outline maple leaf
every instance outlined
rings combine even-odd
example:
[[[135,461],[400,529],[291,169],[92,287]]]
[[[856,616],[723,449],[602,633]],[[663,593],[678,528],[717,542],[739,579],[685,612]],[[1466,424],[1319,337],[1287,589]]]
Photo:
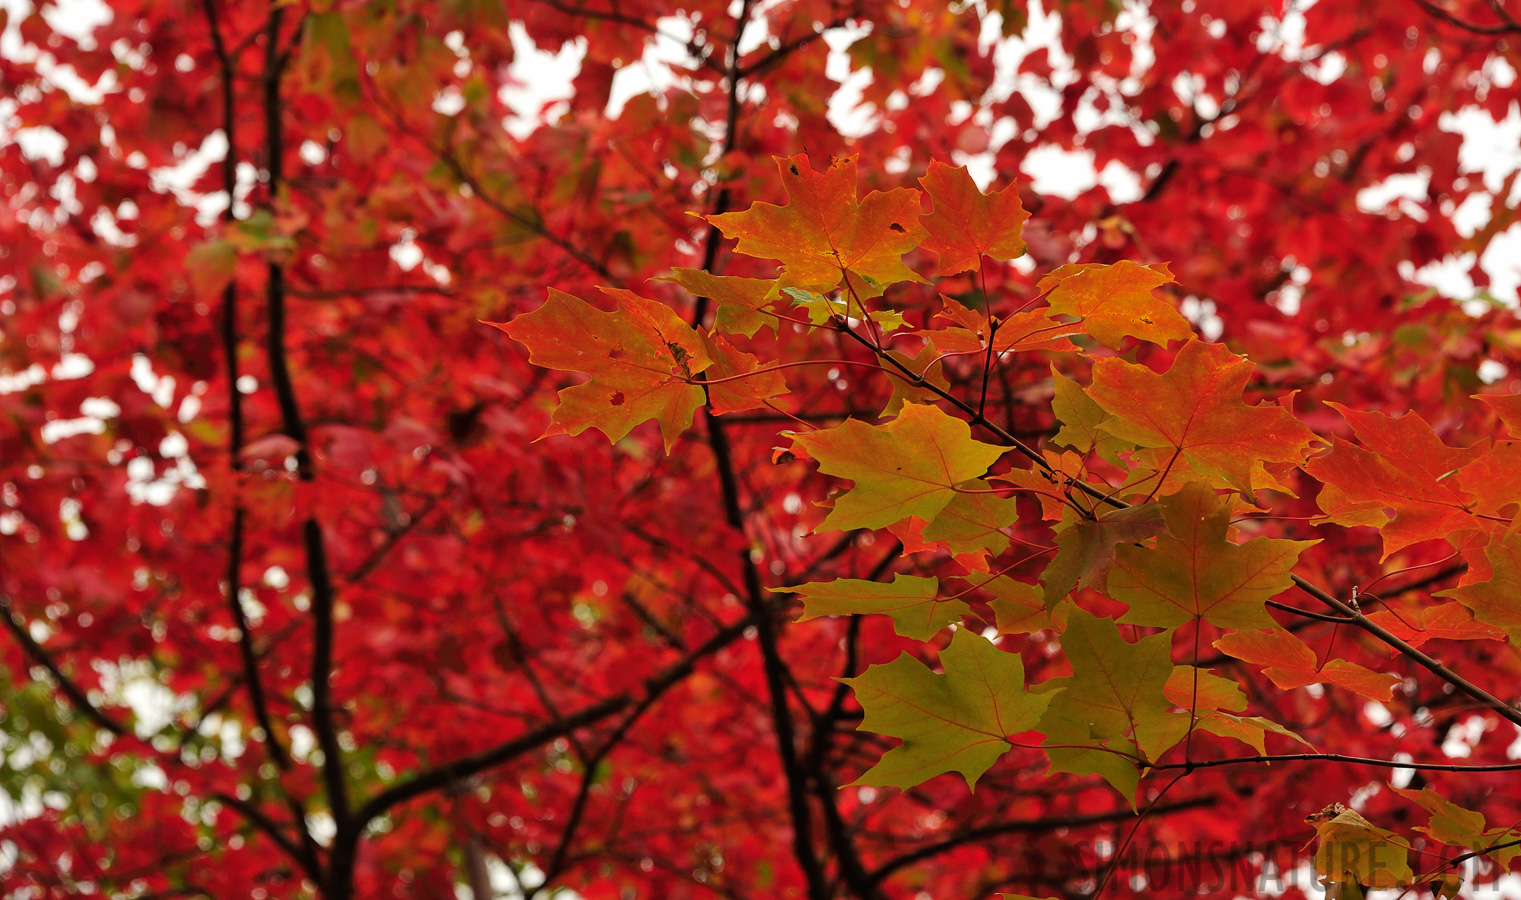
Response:
[[[1350,883],[1366,888],[1393,888],[1409,885],[1415,877],[1408,864],[1409,845],[1395,833],[1375,826],[1355,811],[1343,807],[1316,822],[1316,832],[1319,842],[1314,861],[1317,872],[1326,883]]]
[[[1513,527],[1492,538],[1484,552],[1491,571],[1484,580],[1470,581],[1466,578],[1458,587],[1439,592],[1435,596],[1451,597],[1473,612],[1474,619],[1505,632],[1513,642],[1521,641],[1521,532]]]
[[[1112,358],[1096,359],[1088,396],[1114,418],[1103,425],[1105,431],[1140,447],[1170,449],[1201,475],[1218,477],[1224,484],[1250,495],[1253,491],[1252,470],[1257,461],[1300,462],[1309,451],[1314,436],[1307,427],[1279,405],[1248,406],[1240,400],[1254,365],[1220,345],[1191,341],[1183,346],[1170,368],[1160,375],[1145,367]]]
[[[1069,448],[1083,453],[1096,452],[1105,460],[1117,463],[1119,451],[1133,449],[1134,445],[1115,437],[1103,428],[1113,417],[1087,395],[1081,385],[1051,367],[1054,392],[1052,412],[1061,427],[1051,441],[1053,445]]]
[[[1154,547],[1118,546],[1108,581],[1108,594],[1130,606],[1120,623],[1173,628],[1198,617],[1223,628],[1272,628],[1276,624],[1263,607],[1265,601],[1291,587],[1291,571],[1301,552],[1315,542],[1259,538],[1238,545],[1228,540],[1232,502],[1205,485],[1190,483],[1177,493],[1162,498],[1160,506],[1168,531],[1156,538]]]
[[[668,274],[655,279],[678,285],[694,296],[708,298],[717,303],[715,326],[720,331],[752,337],[763,327],[770,326],[775,334],[778,330],[780,320],[773,314],[769,314],[770,297],[775,287],[774,280],[713,275],[705,270],[676,267]]]
[[[953,598],[939,599],[939,579],[911,576],[897,573],[891,584],[858,579],[838,579],[828,582],[816,582],[787,587],[771,588],[775,592],[795,592],[804,602],[804,611],[797,621],[802,622],[822,616],[881,614],[891,617],[898,635],[916,640],[927,641],[947,625],[958,623],[971,609],[963,600]]]
[[[1502,520],[1513,518],[1521,507],[1521,441],[1502,441],[1496,443],[1480,457],[1464,465],[1455,475],[1457,483],[1474,494],[1469,512]],[[1485,523],[1472,523],[1479,526]]]
[[[1150,734],[1165,719],[1171,719],[1171,704],[1164,692],[1173,671],[1169,632],[1152,635],[1132,644],[1123,641],[1113,620],[1097,618],[1078,608],[1071,609],[1061,643],[1074,673],[1042,684],[1041,689],[1061,688],[1036,727],[1047,736],[1046,747],[1053,773],[1100,774],[1132,803],[1140,776],[1134,757],[1153,759],[1179,739],[1182,733]]]
[[[839,679],[853,688],[865,714],[860,729],[903,739],[903,745],[885,753],[879,762],[854,782],[861,785],[911,787],[942,773],[960,772],[970,789],[993,763],[1011,748],[1006,738],[1032,729],[1054,695],[1050,693],[1032,694],[1025,689],[1023,664],[1018,654],[999,651],[990,641],[966,629],[959,629],[939,657],[944,674],[936,674],[906,653],[887,665],[875,665],[856,678]]]
[[[923,529],[922,536],[926,541],[944,541],[953,555],[973,554],[980,551],[997,555],[1009,547],[1011,539],[1001,530],[1010,526],[1016,521],[1018,504],[1015,500],[996,496],[986,481],[974,480],[962,486],[963,491],[980,491],[981,493],[958,492],[937,516]]]
[[[873,426],[852,419],[837,427],[793,436],[794,443],[820,462],[819,471],[855,481],[854,487],[838,499],[818,530],[884,527],[914,515],[930,524],[956,495],[955,487],[982,475],[1004,450],[972,439],[968,424],[930,405],[905,404],[901,413],[885,425]]]
[[[1266,735],[1270,733],[1286,737],[1314,750],[1314,746],[1298,734],[1277,723],[1259,716],[1243,717],[1215,710],[1204,710],[1199,713],[1196,725],[1197,729],[1242,742],[1250,746],[1259,754],[1266,753]]]
[[[1115,546],[1143,541],[1160,533],[1165,524],[1161,508],[1155,504],[1149,503],[1125,508],[1099,507],[1090,519],[1069,514],[1056,534],[1057,553],[1040,577],[1048,610],[1074,590],[1091,587],[1103,589],[1115,559]]]
[[[1505,395],[1472,395],[1477,399],[1492,408],[1499,419],[1507,425],[1512,435],[1521,436],[1521,394],[1507,394]]]
[[[920,204],[918,191],[907,188],[871,193],[857,203],[856,193],[857,173],[855,156],[832,160],[826,172],[814,172],[805,153],[789,158],[775,157],[790,202],[786,207],[757,201],[747,210],[706,217],[728,238],[738,238],[737,253],[778,260],[785,266],[781,285],[806,288],[819,294],[840,287],[847,271],[878,285],[922,280],[902,263],[901,256],[918,245],[925,234],[918,220]]]
[[[1025,254],[1025,244],[1021,236],[1022,224],[1030,215],[1022,207],[1015,185],[1010,185],[1000,191],[985,193],[978,188],[965,167],[951,167],[933,160],[920,182],[933,203],[933,212],[920,220],[929,234],[922,246],[940,256],[935,274],[943,276],[979,268],[984,255],[1001,261],[1013,259]]]
[[[235,244],[229,240],[218,240],[198,244],[185,255],[185,267],[195,295],[202,300],[208,300],[222,292],[235,276],[238,258]]]
[[[1164,696],[1174,704],[1185,709],[1202,709],[1238,712],[1247,708],[1247,701],[1237,681],[1216,675],[1207,670],[1190,666],[1176,666],[1164,687]]]
[[[897,361],[910,371],[924,379],[926,384],[945,390],[950,388],[950,383],[944,373],[944,368],[936,348],[926,343],[917,356],[911,357],[900,351],[888,350],[887,356]],[[905,403],[931,404],[936,400],[936,394],[927,387],[920,387],[903,378],[890,378],[891,394],[882,412],[882,417],[895,416],[900,413]]]
[[[1005,576],[997,576],[977,585],[995,596],[988,604],[995,614],[996,627],[1000,634],[1028,634],[1045,630],[1060,634],[1065,630],[1067,618],[1072,605],[1068,603],[1060,603],[1048,611],[1037,587]]]
[[[997,321],[997,328],[991,342],[994,358],[1002,354],[1036,350],[1065,351],[1078,349],[1066,337],[1081,330],[1065,323],[1054,323],[1041,312],[1022,312],[1012,314]],[[959,326],[930,331],[925,335],[939,354],[975,357],[986,354],[989,346],[987,321],[972,315],[954,317]],[[965,308],[953,300],[945,299],[946,307]]]
[[[1305,469],[1309,474],[1337,490],[1320,506],[1329,521],[1347,525],[1386,524],[1381,529],[1384,558],[1415,543],[1483,525],[1470,514],[1475,498],[1450,476],[1487,452],[1487,440],[1462,449],[1447,447],[1420,416],[1412,412],[1399,418],[1353,410],[1333,402],[1328,404],[1337,409],[1353,428],[1363,446],[1335,438],[1330,452],[1310,460]],[[1384,510],[1393,510],[1392,518],[1385,519]]]
[[[1464,808],[1430,789],[1407,789],[1390,785],[1391,790],[1424,808],[1430,815],[1428,825],[1414,827],[1442,844],[1463,847],[1479,854],[1491,856],[1500,867],[1507,868],[1512,859],[1521,855],[1521,846],[1503,847],[1492,851],[1487,848],[1512,842],[1521,837],[1521,832],[1507,828],[1489,829],[1482,813]]]
[[[1227,633],[1213,643],[1216,648],[1235,658],[1266,667],[1262,672],[1278,687],[1285,690],[1317,683],[1326,683],[1345,688],[1373,700],[1387,702],[1391,699],[1393,687],[1402,680],[1397,676],[1377,672],[1345,659],[1331,659],[1319,667],[1314,652],[1296,636],[1277,628],[1267,631],[1238,631]]]
[[[1389,609],[1380,609],[1365,614],[1367,618],[1413,646],[1418,646],[1432,639],[1459,640],[1504,640],[1505,632],[1476,620],[1472,612],[1460,602],[1401,608],[1397,613]]]
[[[1155,289],[1174,280],[1166,265],[1150,267],[1126,260],[1110,265],[1064,265],[1043,278],[1037,286],[1040,291],[1048,293],[1048,314],[1076,316],[1084,331],[1107,346],[1118,347],[1125,337],[1130,336],[1165,346],[1169,340],[1189,340],[1193,335],[1192,326],[1170,302],[1156,296]]]
[[[563,390],[546,434],[579,434],[589,427],[597,427],[613,441],[621,440],[634,426],[653,418],[659,421],[667,454],[705,400],[704,389],[688,380],[713,364],[698,334],[666,306],[622,290],[605,291],[618,300],[618,310],[606,313],[571,295],[550,288],[548,301],[534,312],[522,315],[507,323],[490,323],[529,348],[529,362],[551,369],[587,373],[590,381]]]

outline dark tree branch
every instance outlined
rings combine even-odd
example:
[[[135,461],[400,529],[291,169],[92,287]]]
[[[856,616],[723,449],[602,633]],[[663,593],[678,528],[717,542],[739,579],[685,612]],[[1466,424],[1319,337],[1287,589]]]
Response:
[[[799,761],[793,718],[787,699],[787,672],[778,648],[778,611],[774,599],[765,592],[758,567],[747,546],[739,554],[746,603],[757,630],[782,771],[785,779],[793,834],[793,851],[807,883],[809,900],[827,900],[829,892],[824,869],[814,850],[812,812],[809,806],[806,778]],[[731,448],[723,422],[705,408],[704,417],[717,471],[726,523],[740,535],[745,535],[744,512]],[[739,46],[748,27],[753,0],[744,0],[738,13],[729,52],[726,130],[723,148],[726,153],[736,148],[742,75],[739,66]],[[715,270],[721,235],[711,224],[706,235],[702,269],[711,272]],[[708,312],[708,299],[698,297],[691,322],[700,327]],[[714,213],[726,211],[730,192],[722,188],[715,199]]]
[[[1130,821],[1136,818],[1136,812],[1128,807],[1109,811],[1060,817],[1047,817],[1035,819],[1013,820],[970,828],[956,835],[891,858],[870,873],[869,877],[874,884],[878,884],[899,870],[972,842],[1008,834],[1051,831],[1062,828],[1076,828],[1112,822]],[[1210,806],[1217,802],[1214,796],[1207,795],[1159,805],[1150,811],[1152,815],[1165,814]]]
[[[1487,36],[1493,36],[1511,33],[1521,34],[1521,24],[1509,15],[1497,3],[1491,3],[1491,7],[1501,16],[1502,23],[1494,25],[1482,25],[1464,20],[1458,17],[1428,0],[1412,0],[1429,15],[1438,20],[1473,34]]]
[[[341,832],[350,818],[342,748],[338,740],[331,691],[334,633],[333,612],[336,600],[321,527],[315,517],[308,517],[301,528],[309,583],[312,595],[313,645],[311,667],[312,727],[323,755],[322,768],[324,788],[329,807]],[[302,482],[311,482],[314,476],[308,435],[290,374],[286,349],[285,282],[281,263],[270,261],[266,296],[268,324],[266,351],[271,378],[281,414],[283,432],[296,442],[297,473]],[[284,9],[277,5],[271,10],[266,30],[263,87],[266,162],[270,208],[276,207],[283,178],[283,105],[279,87],[288,55],[279,51]],[[345,900],[353,890],[346,877],[344,885],[329,883],[330,900]]]
[[[540,885],[527,895],[530,900],[550,887],[569,868],[569,853],[576,832],[582,822],[586,805],[599,768],[617,746],[622,743],[635,723],[651,708],[664,690],[675,682],[671,682],[657,691],[652,691],[623,718],[597,749],[582,760],[583,776],[560,839],[545,871],[545,877]],[[747,616],[722,630],[699,649],[698,653],[704,655],[727,645],[740,636],[754,623],[752,617]]]
[[[1514,724],[1521,726],[1521,711],[1496,697],[1456,673],[1434,658],[1399,638],[1381,626],[1367,618],[1362,612],[1295,574],[1290,576],[1295,585],[1392,648]]]
[[[740,78],[746,78],[761,74],[781,63],[793,53],[823,38],[826,31],[845,26],[851,19],[859,16],[861,12],[857,9],[849,13],[838,16],[818,29],[794,39],[784,42],[770,53],[748,66],[739,68],[737,73]]]
[[[217,801],[235,810],[257,829],[277,844],[301,869],[307,876],[318,883],[323,881],[320,864],[311,846],[298,845],[283,831],[279,825],[253,804],[226,793],[218,793],[213,796]],[[295,827],[304,833],[306,829],[304,821],[297,820]]]
[[[813,743],[802,764],[813,786],[815,795],[823,810],[826,839],[837,863],[839,877],[861,900],[878,900],[883,894],[865,868],[848,826],[839,810],[837,789],[827,769],[836,726],[844,719],[844,705],[849,692],[848,686],[842,681],[837,684],[828,707],[814,719]],[[845,643],[846,656],[841,678],[854,676],[857,670],[861,616],[853,614],[850,618]],[[866,580],[874,581],[885,575],[900,556],[903,544],[895,542],[866,576]]]
[[[241,502],[234,502],[226,571],[227,601],[238,636],[239,652],[250,703],[271,758],[280,770],[289,770],[291,761],[274,728],[257,662],[251,629],[240,597],[242,560],[244,551],[245,513]],[[234,211],[236,184],[237,142],[235,91],[235,64],[226,47],[216,15],[215,0],[202,0],[214,51],[221,68],[223,125],[227,148],[223,163],[223,188],[228,200],[222,221],[230,226],[238,220]],[[240,456],[244,443],[243,404],[239,387],[237,287],[235,278],[224,288],[220,335],[227,376],[229,403],[229,454],[231,467],[236,474],[242,470]]]
[[[12,612],[8,599],[0,597],[0,619],[26,653],[38,664],[45,668],[77,711],[100,727],[119,737],[130,733],[127,728],[90,702],[87,695],[76,683],[66,676],[48,652],[33,639],[24,622]]]
[[[626,693],[612,696],[574,713],[560,717],[507,742],[426,770],[383,791],[361,805],[347,822],[340,823],[329,857],[327,879],[329,899],[351,897],[353,872],[359,843],[370,823],[398,805],[459,782],[501,765],[581,728],[595,724],[632,706],[641,715],[667,690],[690,675],[699,661],[737,640],[752,623],[746,618],[726,627],[658,675],[646,681],[644,696],[637,701]]]
[[[1168,770],[1210,768],[1230,765],[1301,761],[1318,762],[1337,762],[1393,769],[1408,769],[1426,771],[1465,772],[1504,772],[1521,770],[1521,762],[1471,765],[1440,763],[1424,763],[1372,758],[1330,753],[1304,753],[1300,754],[1269,754],[1208,760],[1201,760],[1151,765],[1154,770]]]

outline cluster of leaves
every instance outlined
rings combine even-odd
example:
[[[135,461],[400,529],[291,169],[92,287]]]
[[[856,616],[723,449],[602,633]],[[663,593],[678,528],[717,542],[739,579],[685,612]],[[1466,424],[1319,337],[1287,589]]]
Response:
[[[797,419],[783,465],[816,460],[819,472],[853,483],[820,503],[829,509],[813,532],[884,530],[912,554],[937,554],[952,560],[960,582],[897,574],[891,583],[844,578],[771,589],[800,598],[803,617],[884,615],[900,636],[929,644],[939,672],[907,653],[844,681],[865,713],[859,728],[902,740],[855,780],[856,785],[909,789],[946,772],[962,774],[969,789],[1002,756],[1034,739],[1056,773],[1101,776],[1134,806],[1143,775],[1170,779],[1149,800],[1151,806],[1198,766],[1319,757],[1311,743],[1275,720],[1252,714],[1238,678],[1213,671],[1203,649],[1253,665],[1279,690],[1324,683],[1387,704],[1403,678],[1315,652],[1267,610],[1362,628],[1517,725],[1521,712],[1438,663],[1362,611],[1293,574],[1302,554],[1317,542],[1265,536],[1308,529],[1269,525],[1285,502],[1309,492],[1319,508],[1308,524],[1376,527],[1385,559],[1419,542],[1448,539],[1467,568],[1463,578],[1412,621],[1386,610],[1415,640],[1521,640],[1521,542],[1513,516],[1521,509],[1517,440],[1450,448],[1413,412],[1396,418],[1334,405],[1357,440],[1321,439],[1293,413],[1293,393],[1246,404],[1253,364],[1219,344],[1201,342],[1159,289],[1173,280],[1166,266],[1072,264],[1054,271],[1009,315],[990,311],[1010,305],[985,294],[982,316],[942,293],[939,311],[920,329],[883,301],[898,285],[927,282],[901,261],[914,250],[930,250],[941,279],[1022,256],[1024,211],[1013,188],[982,195],[966,170],[932,162],[921,181],[934,211],[920,216],[920,193],[906,187],[857,199],[855,158],[834,161],[821,173],[801,156],[777,160],[790,202],[708,217],[743,253],[781,262],[776,280],[726,278],[680,269],[670,279],[718,304],[717,325],[689,326],[658,303],[618,290],[619,310],[607,314],[564,294],[500,327],[528,347],[534,363],[590,376],[562,393],[548,432],[577,434],[594,426],[616,442],[643,421],[657,420],[668,450],[704,405],[714,416],[764,407],[787,392],[783,370],[803,366],[862,366],[899,382],[877,425],[855,417],[825,429]],[[1054,434],[1045,448],[1032,448],[987,418],[930,373],[951,359],[971,359],[985,383],[1006,358],[1039,351],[1052,359]],[[1416,884],[1403,839],[1342,807],[1319,826],[1318,871],[1327,882],[1408,888]],[[1394,789],[1431,811],[1430,838],[1506,864],[1521,851],[1521,831],[1485,830],[1483,817],[1431,792]],[[871,352],[871,362],[781,356],[816,329],[829,329]],[[1482,396],[1507,426],[1521,431],[1521,394]],[[768,325],[777,337],[766,360],[735,346]],[[1027,685],[1023,657],[1072,673]],[[1445,866],[1419,877],[1448,896],[1462,884]],[[1193,739],[1197,731],[1255,750],[1234,758]],[[1313,752],[1268,755],[1268,734],[1300,742]],[[1325,613],[1292,605],[1300,592],[1325,604]],[[1087,369],[1087,387],[1060,369]],[[993,436],[994,444],[972,438],[973,425]],[[1014,536],[1044,531],[1043,542]]]
[[[1326,879],[1451,886],[1461,857],[1506,865],[1521,798],[1508,779],[1520,662],[1508,644],[1518,567],[1509,440],[1521,322],[1485,294],[1444,298],[1410,280],[1408,266],[1482,256],[1515,220],[1514,179],[1473,170],[1444,115],[1506,115],[1521,54],[1514,17],[1490,0],[1123,4],[1105,0],[947,4],[940,0],[589,0],[35,2],[0,14],[0,789],[0,882],[15,896],[359,897],[577,893],[584,897],[952,897],[1190,893],[1086,850],[1125,838],[1181,871],[1207,861],[1253,876],[1292,871],[1320,827]],[[1093,162],[1103,184],[1030,181],[985,194],[943,160],[971,160],[1001,188],[1056,151]],[[578,60],[569,95],[530,109],[522,98],[545,53]],[[1425,186],[1387,206],[1367,191],[1396,175]],[[1357,807],[1358,820],[1304,817],[1334,801]]]

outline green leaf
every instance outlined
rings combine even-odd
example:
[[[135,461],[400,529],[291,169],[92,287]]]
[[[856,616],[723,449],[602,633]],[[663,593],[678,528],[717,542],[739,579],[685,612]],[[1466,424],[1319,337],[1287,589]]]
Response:
[[[1169,532],[1158,537],[1152,549],[1127,545],[1116,548],[1114,565],[1108,579],[1108,594],[1130,606],[1119,622],[1146,626],[1175,627],[1198,617],[1223,628],[1271,628],[1277,623],[1265,612],[1265,601],[1291,587],[1290,573],[1301,551],[1315,543],[1261,538],[1238,545],[1228,540],[1232,502],[1204,484],[1189,483],[1176,493],[1163,498],[1160,505]]]
[[[1431,789],[1410,790],[1391,786],[1391,790],[1426,809],[1431,814],[1427,826],[1416,826],[1415,830],[1425,833],[1440,843],[1464,848],[1492,857],[1502,869],[1507,868],[1511,860],[1521,854],[1521,847],[1508,847],[1489,853],[1486,848],[1521,839],[1521,832],[1505,828],[1487,829],[1485,817],[1481,813],[1461,807]]]
[[[997,556],[1009,547],[1011,539],[1000,530],[1013,524],[1017,517],[1017,502],[1011,498],[1003,498],[991,493],[970,493],[958,492],[933,521],[923,529],[922,537],[927,541],[945,541],[952,554],[959,555],[984,551]],[[976,480],[962,486],[967,490],[987,491],[991,489],[986,481]]]
[[[794,308],[805,310],[811,325],[824,325],[837,317],[856,318],[868,318],[888,333],[903,327],[906,323],[901,312],[892,309],[878,310],[866,310],[852,302],[848,294],[843,292],[836,296],[826,296],[795,287],[786,287],[780,292],[791,298]]]
[[[237,250],[230,240],[215,240],[196,245],[186,254],[185,263],[191,286],[198,300],[208,300],[221,293],[235,276],[237,264]]]
[[[1119,451],[1133,449],[1135,445],[1114,436],[1101,428],[1113,417],[1087,395],[1081,385],[1063,375],[1053,367],[1051,371],[1055,393],[1052,403],[1052,413],[1063,426],[1052,439],[1052,444],[1083,452],[1097,452],[1102,459],[1117,463]]]
[[[769,326],[778,334],[779,318],[766,312],[775,289],[775,280],[720,276],[716,276],[704,270],[676,267],[669,274],[655,279],[678,285],[694,296],[708,298],[716,303],[715,327],[720,331],[752,337],[763,327]]]
[[[626,291],[603,289],[618,300],[618,310],[606,313],[571,295],[550,288],[546,304],[505,324],[491,323],[530,349],[530,362],[550,369],[587,373],[590,381],[560,391],[560,403],[545,434],[579,434],[591,426],[600,429],[613,441],[621,440],[634,426],[653,418],[659,421],[667,454],[705,400],[703,388],[686,380],[713,365],[701,338],[669,308]]]
[[[1074,673],[1044,684],[1065,689],[1054,697],[1038,727],[1046,736],[1052,772],[1101,775],[1133,803],[1140,772],[1135,762],[1119,754],[1153,759],[1183,735],[1173,725],[1172,705],[1163,692],[1173,670],[1170,652],[1171,632],[1163,632],[1130,644],[1121,638],[1114,620],[1100,619],[1074,606],[1061,641]],[[1084,745],[1077,748],[1051,746],[1059,744]]]
[[[797,621],[806,621],[820,616],[866,614],[884,614],[894,621],[896,634],[915,640],[926,641],[947,625],[958,623],[971,608],[961,599],[938,599],[939,579],[910,576],[898,573],[891,584],[857,579],[841,579],[770,589],[774,592],[796,592],[804,602],[804,611]]]
[[[1026,634],[1047,630],[1059,634],[1065,630],[1068,615],[1073,604],[1057,604],[1054,609],[1047,610],[1037,586],[1013,580],[1006,576],[998,576],[979,586],[995,596],[989,603],[995,615],[996,627],[1000,634]]]
[[[1023,664],[1018,654],[1000,651],[989,641],[967,629],[958,629],[939,657],[944,673],[938,675],[906,653],[889,664],[872,666],[859,677],[841,680],[852,687],[865,713],[860,729],[903,739],[902,746],[892,749],[854,783],[861,785],[911,787],[940,774],[956,771],[963,775],[969,788],[1010,746],[1005,738],[1033,729],[1054,695],[1029,693],[1025,688]]]
[[[854,480],[855,487],[841,496],[818,530],[885,527],[914,515],[930,524],[957,494],[953,487],[983,475],[991,463],[1004,453],[1001,448],[972,440],[968,424],[930,405],[906,404],[899,416],[884,425],[874,426],[852,419],[834,428],[794,436],[794,442],[820,463],[820,472]]]

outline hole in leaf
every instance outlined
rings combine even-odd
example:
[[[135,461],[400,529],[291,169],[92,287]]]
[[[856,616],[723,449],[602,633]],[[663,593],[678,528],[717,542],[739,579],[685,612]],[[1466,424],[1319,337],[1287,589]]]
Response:
[[[894,222],[889,227],[890,230],[900,233],[904,233],[907,231],[901,224]]]
[[[795,164],[792,164],[788,166],[790,171],[795,177],[800,174],[798,169]]]
[[[620,391],[613,393],[610,398],[611,405],[615,406],[620,406],[624,404],[625,400],[625,395]]]

